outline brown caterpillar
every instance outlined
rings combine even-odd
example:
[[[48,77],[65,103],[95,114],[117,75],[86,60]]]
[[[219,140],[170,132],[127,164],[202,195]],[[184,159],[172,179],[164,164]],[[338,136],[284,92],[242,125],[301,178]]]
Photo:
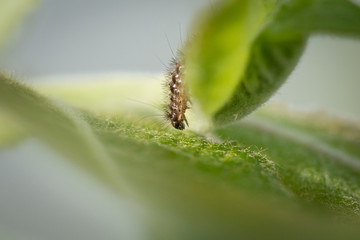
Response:
[[[185,114],[186,110],[189,109],[188,105],[188,98],[184,84],[184,67],[182,63],[177,58],[173,58],[169,69],[167,73],[167,87],[170,88],[169,99],[170,97],[170,102],[168,106],[167,105],[165,111],[166,117],[171,123],[173,127],[179,130],[185,129],[184,121],[188,127],[189,126]]]

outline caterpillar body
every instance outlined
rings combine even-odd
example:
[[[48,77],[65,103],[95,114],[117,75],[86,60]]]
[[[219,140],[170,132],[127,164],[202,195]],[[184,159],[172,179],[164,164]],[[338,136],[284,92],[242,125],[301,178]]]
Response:
[[[189,126],[185,114],[186,110],[189,109],[188,102],[189,101],[188,97],[184,83],[184,66],[178,58],[174,58],[171,62],[170,67],[167,74],[167,88],[170,89],[170,93],[168,94],[170,101],[168,107],[167,105],[165,110],[166,118],[170,121],[172,126],[176,129],[181,130],[185,130],[185,122],[187,126]]]

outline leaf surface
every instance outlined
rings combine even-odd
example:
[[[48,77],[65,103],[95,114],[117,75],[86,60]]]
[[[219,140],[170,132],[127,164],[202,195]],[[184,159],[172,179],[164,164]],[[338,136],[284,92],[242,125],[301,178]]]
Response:
[[[360,234],[357,229],[349,225],[334,225],[329,218],[342,216],[356,220],[360,214],[359,176],[358,171],[341,162],[329,151],[314,147],[295,134],[302,126],[286,117],[278,119],[272,115],[266,114],[259,116],[257,120],[219,129],[215,132],[223,141],[212,141],[195,133],[164,129],[162,124],[151,120],[139,122],[139,118],[125,114],[124,109],[112,110],[97,115],[74,108],[57,100],[45,98],[27,87],[3,77],[0,80],[0,112],[29,132],[33,136],[37,137],[62,154],[74,165],[83,169],[117,194],[125,195],[134,199],[146,209],[149,225],[154,232],[153,240],[160,237],[178,239],[217,239],[221,236],[254,239],[264,238],[277,239],[285,235],[292,239],[301,232],[305,239],[336,239],[343,237],[356,240]],[[353,157],[357,161],[359,156],[353,153],[353,148],[359,140],[340,135],[339,141],[350,148],[343,148],[337,143],[333,145],[322,138],[332,137],[328,133],[332,128],[322,130],[310,124],[305,124],[308,129],[315,129],[319,132],[318,143],[329,146]],[[98,111],[102,103],[106,105],[108,100],[102,97],[102,92],[110,94],[109,89],[132,89],[129,85],[110,84],[99,89],[94,82],[86,84],[88,96],[94,96],[97,106],[91,103],[87,105],[88,110]],[[79,85],[77,90],[73,85],[70,89],[52,84],[53,89],[46,87],[47,95],[61,96],[70,103],[79,103],[76,92],[84,92],[84,85]],[[277,122],[287,122],[287,132],[277,126]],[[310,130],[306,137],[311,139],[314,130]],[[113,91],[114,98],[119,98],[118,91]],[[355,127],[351,132],[355,134],[359,132]],[[86,101],[80,100],[84,106]]]

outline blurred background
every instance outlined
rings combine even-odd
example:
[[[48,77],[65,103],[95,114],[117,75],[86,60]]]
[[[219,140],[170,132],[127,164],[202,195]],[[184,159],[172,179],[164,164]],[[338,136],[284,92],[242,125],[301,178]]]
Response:
[[[52,80],[49,76],[58,75],[118,73],[128,72],[135,73],[160,73],[164,71],[169,60],[186,38],[192,21],[201,8],[212,8],[211,0],[184,1],[166,0],[127,0],[75,0],[42,0],[26,19],[25,23],[17,27],[10,40],[0,53],[0,68],[19,78],[29,82],[35,79]],[[310,41],[306,52],[296,70],[277,94],[273,97],[273,101],[284,103],[294,107],[306,110],[323,110],[335,115],[360,120],[360,107],[357,106],[360,101],[360,67],[360,42],[350,39],[342,39],[329,36],[315,36]]]
[[[187,37],[191,22],[201,8],[211,8],[211,0],[130,0],[41,0],[35,5],[22,23],[15,28],[7,42],[0,50],[0,69],[30,84],[34,81],[54,81],[53,76],[130,73],[162,73],[172,55],[172,51],[176,51]],[[76,173],[60,161],[58,156],[47,149],[34,139],[12,149],[0,150],[0,239],[11,239],[146,239],[137,216],[138,206],[107,193],[84,175]],[[324,36],[316,36],[311,38],[307,49],[298,66],[286,83],[271,100],[271,102],[285,104],[290,107],[304,111],[321,111],[357,122],[360,122],[360,78],[360,41]]]

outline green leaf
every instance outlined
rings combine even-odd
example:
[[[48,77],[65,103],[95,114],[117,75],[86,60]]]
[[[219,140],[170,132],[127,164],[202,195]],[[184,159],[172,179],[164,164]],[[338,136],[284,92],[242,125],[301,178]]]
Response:
[[[98,114],[77,110],[57,100],[48,99],[26,87],[5,77],[0,77],[0,113],[43,141],[63,155],[74,165],[86,171],[115,193],[127,196],[137,201],[145,211],[148,226],[152,229],[152,239],[217,239],[221,238],[278,239],[282,237],[295,238],[300,234],[306,239],[358,239],[360,233],[357,226],[353,226],[360,217],[359,171],[342,162],[343,157],[349,155],[358,160],[359,155],[353,152],[358,140],[360,131],[356,128],[344,123],[356,137],[350,138],[337,132],[338,138],[347,148],[331,142],[332,124],[327,128],[320,128],[310,122],[304,126],[284,114],[278,119],[279,111],[260,115],[256,119],[217,130],[218,138],[208,139],[189,131],[184,132],[163,128],[163,124],[152,120],[143,121],[136,111],[122,108],[105,110],[109,99],[119,99],[119,92],[125,94],[135,86],[138,92],[146,91],[147,86],[136,83],[102,83],[100,88],[98,83],[83,82],[79,85],[67,86],[52,84],[39,89],[52,97],[61,96],[68,102],[82,105]],[[316,138],[317,144],[314,149],[312,142],[315,137],[305,131],[306,137],[297,137],[297,133],[306,127],[311,134],[316,128],[319,134]],[[331,221],[335,218],[346,218],[351,224],[335,224]],[[341,152],[340,160],[333,154],[334,148]],[[277,122],[283,124],[288,127],[278,127]],[[320,144],[328,147],[317,148]],[[83,99],[85,91],[88,97]]]
[[[13,122],[17,122],[21,129],[30,134],[38,137],[50,146],[64,154],[68,158],[77,165],[94,175],[114,188],[119,186],[118,175],[115,171],[114,164],[98,141],[91,129],[82,119],[80,113],[70,107],[67,107],[60,102],[53,101],[45,98],[23,85],[0,74],[0,103],[1,115],[7,116]]]
[[[14,27],[34,5],[39,1],[37,0],[0,0],[0,48],[4,43],[5,41],[9,36]]]
[[[309,36],[314,33],[324,33],[360,37],[360,7],[346,0],[298,0],[276,1],[233,1],[220,2],[215,11],[208,13],[196,26],[193,31],[195,35],[186,50],[185,59],[187,70],[187,80],[194,102],[205,116],[220,125],[234,121],[248,114],[265,102],[282,84],[295,67],[303,51]]]
[[[225,104],[227,100],[226,96],[231,96],[238,83],[238,78],[242,75],[245,70],[248,59],[251,44],[256,36],[259,29],[263,23],[268,10],[261,1],[256,1],[246,0],[244,1],[226,1],[220,4],[220,11],[218,6],[214,7],[214,11],[207,14],[201,21],[196,29],[201,29],[200,31],[194,30],[196,33],[190,47],[186,52],[187,74],[188,81],[192,96],[197,100],[206,114],[212,115],[221,107]]]
[[[300,198],[326,206],[336,212],[345,212],[349,215],[358,215],[360,211],[360,177],[360,153],[351,147],[359,146],[359,127],[346,123],[341,123],[322,116],[293,117],[281,111],[273,111],[254,115],[241,122],[217,129],[217,133],[222,139],[233,140],[249,145],[264,149],[263,153],[279,165],[280,172],[279,177],[284,185]],[[336,133],[337,142],[332,142],[332,132],[338,127],[342,129],[341,133]],[[345,142],[349,143],[341,146],[338,142]],[[349,132],[353,132],[352,137],[348,137]],[[316,125],[321,122],[321,127]]]

